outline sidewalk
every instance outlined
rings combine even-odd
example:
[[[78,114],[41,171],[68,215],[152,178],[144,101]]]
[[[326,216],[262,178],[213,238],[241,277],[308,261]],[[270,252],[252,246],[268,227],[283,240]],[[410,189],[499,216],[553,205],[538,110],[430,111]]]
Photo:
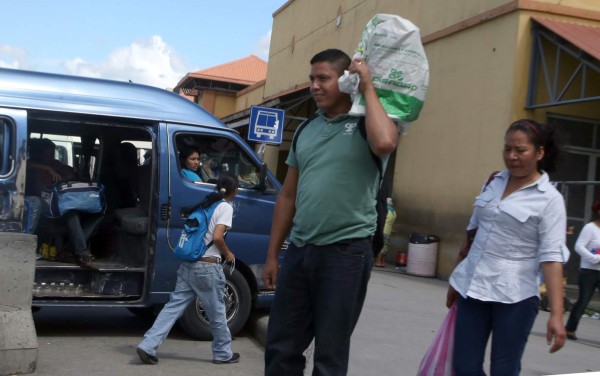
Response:
[[[384,269],[374,268],[370,282],[366,302],[352,340],[349,372],[349,376],[378,375],[416,375],[421,359],[431,342],[447,311],[445,301],[447,282],[431,278],[425,278],[407,275],[388,264]],[[549,355],[545,337],[548,313],[540,311],[531,334],[523,359],[521,376],[551,375],[595,371],[600,371],[598,356],[600,348],[600,320],[582,317],[578,331],[579,341],[568,341],[565,347],[557,353]],[[256,339],[263,344],[269,316],[263,315],[253,317],[251,328]],[[486,370],[489,370],[489,364],[486,360]],[[566,323],[568,312],[564,319]]]

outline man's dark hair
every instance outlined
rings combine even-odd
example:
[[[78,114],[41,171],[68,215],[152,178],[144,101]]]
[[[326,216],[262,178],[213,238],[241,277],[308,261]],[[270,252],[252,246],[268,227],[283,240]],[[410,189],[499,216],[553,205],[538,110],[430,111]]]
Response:
[[[340,76],[342,75],[344,71],[350,66],[351,60],[349,56],[344,52],[338,49],[327,49],[316,54],[310,61],[310,65],[321,62],[327,62],[331,64],[337,71]]]

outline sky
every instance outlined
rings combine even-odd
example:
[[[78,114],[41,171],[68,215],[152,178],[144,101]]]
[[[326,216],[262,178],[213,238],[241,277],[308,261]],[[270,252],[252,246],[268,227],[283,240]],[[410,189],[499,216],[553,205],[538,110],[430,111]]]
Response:
[[[0,0],[0,12],[2,19],[0,30],[0,67],[58,73],[136,82],[163,88],[173,88],[186,73],[208,68],[255,54],[267,61],[274,12],[287,2],[286,0]]]

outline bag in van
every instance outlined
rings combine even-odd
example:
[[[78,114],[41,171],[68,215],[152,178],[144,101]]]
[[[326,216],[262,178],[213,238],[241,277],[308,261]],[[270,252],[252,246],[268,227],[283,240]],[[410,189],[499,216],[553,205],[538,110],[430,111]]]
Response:
[[[67,182],[59,182],[55,184],[49,189],[43,189],[41,193],[42,205],[42,214],[51,218],[57,218],[62,216],[69,211],[74,210],[90,213],[104,213],[106,206],[104,185],[93,182],[85,182],[69,181]]]
[[[204,242],[204,237],[207,233],[210,220],[216,208],[221,201],[217,201],[207,208],[198,208],[193,211],[187,219],[181,234],[173,252],[176,257],[184,261],[197,261],[203,256],[207,249],[213,245],[213,240],[206,244]]]

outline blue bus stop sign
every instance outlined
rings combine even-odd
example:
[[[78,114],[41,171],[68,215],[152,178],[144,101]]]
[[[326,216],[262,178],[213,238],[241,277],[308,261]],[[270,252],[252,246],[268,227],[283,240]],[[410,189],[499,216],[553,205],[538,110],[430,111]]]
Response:
[[[282,140],[285,110],[266,107],[252,106],[250,113],[248,140],[262,143],[277,144],[281,144]]]

